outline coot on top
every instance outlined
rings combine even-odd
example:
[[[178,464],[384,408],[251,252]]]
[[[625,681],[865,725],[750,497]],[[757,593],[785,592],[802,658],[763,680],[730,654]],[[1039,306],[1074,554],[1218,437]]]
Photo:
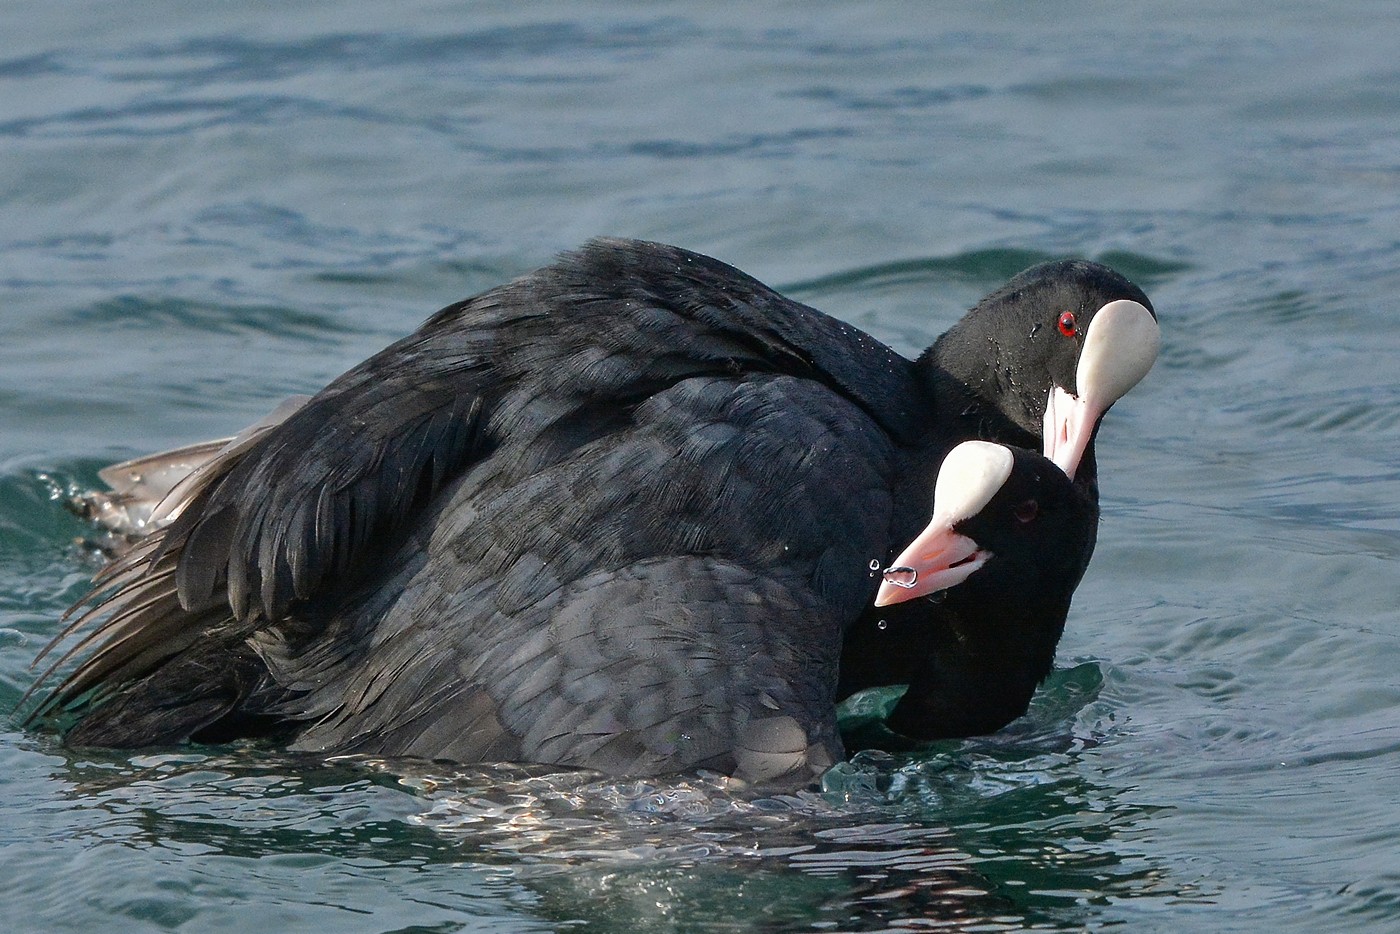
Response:
[[[870,571],[908,545],[928,519],[937,468],[956,441],[987,435],[1026,445],[1042,426],[1069,446],[1046,448],[1093,504],[1091,435],[1102,412],[1152,364],[1140,345],[1151,315],[1142,292],[1106,268],[1086,263],[1047,264],[1017,278],[913,363],[857,329],[783,297],[727,265],[673,246],[600,239],[540,270],[436,313],[417,331],[349,371],[281,420],[244,434],[176,486],[162,508],[167,522],[105,571],[68,632],[79,635],[60,659],[88,652],[35,713],[70,718],[69,743],[125,747],[269,735],[302,750],[478,761],[539,761],[638,775],[704,766],[759,780],[815,775],[842,754],[833,709],[843,633],[859,627],[880,583]],[[1085,401],[1084,429],[1049,426],[1046,402],[1055,388]]]

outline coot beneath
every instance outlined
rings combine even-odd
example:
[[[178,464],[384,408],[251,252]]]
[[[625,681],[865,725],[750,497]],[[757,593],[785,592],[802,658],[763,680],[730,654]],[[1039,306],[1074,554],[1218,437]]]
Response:
[[[922,740],[975,736],[993,732],[1025,713],[1037,684],[1049,674],[1075,590],[1092,554],[1099,509],[1088,486],[1071,481],[1055,463],[1035,452],[972,440],[951,450],[936,481],[932,520],[886,571],[873,608],[849,632],[841,661],[841,696],[859,682],[908,685],[885,723],[893,731]]]

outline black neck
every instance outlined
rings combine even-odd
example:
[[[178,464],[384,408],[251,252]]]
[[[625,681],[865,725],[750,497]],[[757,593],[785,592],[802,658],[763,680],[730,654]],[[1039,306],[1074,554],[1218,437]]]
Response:
[[[1001,600],[1001,611],[994,616],[986,611],[989,601],[977,598],[973,588],[960,595],[950,591],[936,626],[924,625],[919,653],[921,662],[909,681],[909,688],[889,719],[891,729],[920,740],[993,733],[1024,713],[1038,684],[1049,674],[1068,611],[1069,600],[1038,599],[1012,606]]]

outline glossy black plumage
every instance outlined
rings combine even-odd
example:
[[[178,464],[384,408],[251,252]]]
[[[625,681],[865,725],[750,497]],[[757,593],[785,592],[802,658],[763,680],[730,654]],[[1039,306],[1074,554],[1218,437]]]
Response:
[[[993,733],[1025,712],[1035,689],[1052,669],[1055,648],[1062,634],[1072,597],[1092,554],[1098,517],[1097,499],[1088,484],[1072,482],[1054,463],[1035,452],[1012,448],[1014,466],[1010,476],[978,514],[953,527],[993,556],[966,580],[936,595],[869,610],[848,633],[841,663],[841,697],[872,684],[908,684],[908,688],[888,718],[888,727],[909,737],[927,740]]]
[[[890,727],[913,738],[930,739],[978,735],[996,731],[1024,713],[1035,687],[1049,672],[1073,591],[1089,562],[1096,544],[1098,517],[1097,466],[1091,437],[1074,479],[1077,496],[1063,500],[1064,514],[1075,516],[1059,533],[1064,540],[1042,550],[1041,566],[1004,567],[997,575],[980,572],[939,598],[868,609],[845,632],[838,697],[843,699],[863,689],[879,685],[910,684],[890,716]],[[1133,300],[1152,312],[1151,302],[1139,288],[1106,266],[1082,261],[1064,261],[1033,267],[986,297],[924,353],[918,363],[933,384],[933,421],[950,442],[981,438],[1017,448],[1038,448],[1047,395],[1054,385],[1073,391],[1082,341],[1061,339],[1056,333],[1057,316],[1071,310],[1085,331],[1097,310],[1118,299]],[[902,545],[917,535],[932,503],[926,498],[922,509],[904,510],[894,539]],[[1026,581],[1054,568],[1052,583],[1070,581],[1068,590],[1030,587]],[[923,485],[915,494],[931,498],[932,485]]]
[[[78,717],[67,738],[74,744],[134,746],[256,734],[280,735],[298,749],[472,760],[533,760],[641,774],[706,765],[755,779],[814,775],[842,754],[832,707],[843,631],[859,621],[876,588],[868,566],[895,553],[920,522],[942,452],[967,432],[1024,434],[1064,343],[1034,373],[964,377],[937,347],[914,364],[857,329],[789,300],[724,264],[674,247],[601,239],[522,279],[444,309],[413,334],[346,373],[283,421],[219,456],[185,482],[179,516],[111,567],[76,630],[89,633],[70,653],[97,645],[39,709],[42,715],[67,707]],[[1085,308],[1099,300],[1096,266],[1041,270],[1041,277],[1095,280],[1066,288]],[[1045,310],[1002,299],[1028,322],[1006,330],[1007,351]]]

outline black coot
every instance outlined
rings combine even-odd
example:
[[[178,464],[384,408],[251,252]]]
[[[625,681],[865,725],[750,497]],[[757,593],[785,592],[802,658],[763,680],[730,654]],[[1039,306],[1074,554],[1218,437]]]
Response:
[[[971,440],[951,450],[937,478],[932,520],[886,571],[872,611],[851,629],[842,657],[840,694],[863,682],[909,685],[886,722],[891,729],[917,739],[963,737],[994,732],[1025,712],[1036,686],[1050,671],[1074,591],[1089,563],[1099,511],[1088,486],[1072,481],[1055,463],[1035,452]]]
[[[996,296],[999,315],[982,306],[915,364],[856,329],[787,299],[725,264],[672,246],[601,239],[526,277],[440,311],[415,332],[347,373],[287,416],[239,437],[178,484],[161,508],[164,525],[110,567],[70,631],[81,634],[63,657],[96,646],[35,712],[72,717],[71,744],[135,746],[266,734],[303,750],[481,761],[542,761],[637,775],[703,766],[758,780],[812,776],[842,755],[832,707],[843,633],[860,621],[878,586],[869,569],[907,544],[926,520],[937,467],[955,440],[1005,431],[1012,442],[1034,439],[1054,387],[1089,401],[1088,430],[1055,431],[1069,447],[1049,450],[1065,468],[1093,477],[1088,444],[1101,411],[1146,372],[1152,358],[1119,338],[1097,339],[1093,319],[1131,302],[1151,322],[1142,293],[1103,267],[1075,262],[1038,267]],[[984,333],[967,344],[994,366],[938,350],[966,326]],[[1080,349],[1102,345],[1095,380],[1086,380]]]

